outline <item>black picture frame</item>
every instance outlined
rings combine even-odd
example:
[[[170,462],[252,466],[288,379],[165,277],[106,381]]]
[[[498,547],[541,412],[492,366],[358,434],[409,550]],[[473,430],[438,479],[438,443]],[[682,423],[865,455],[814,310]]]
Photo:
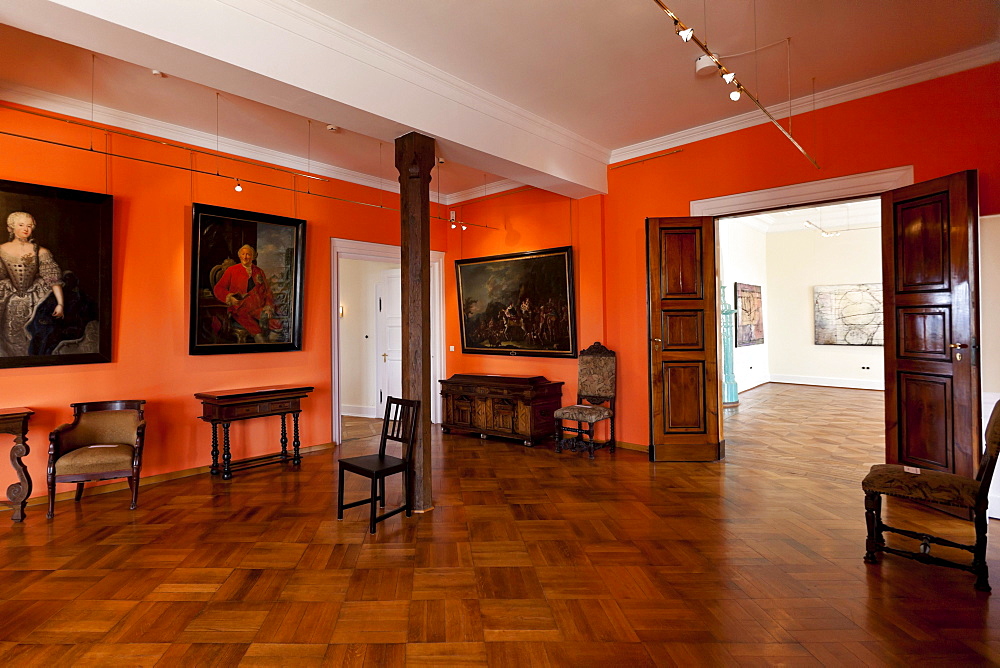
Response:
[[[195,355],[298,351],[302,349],[303,294],[306,220],[198,203],[192,205],[192,248],[189,353]],[[256,251],[249,272],[241,263],[239,252],[247,244]]]
[[[468,354],[575,358],[578,354],[576,328],[572,247],[559,247],[526,252],[456,260],[457,287],[462,345],[462,352]]]
[[[0,180],[0,218],[5,226],[0,245],[0,368],[106,363],[112,361],[112,282],[113,200],[112,195],[11,181]],[[8,219],[16,212],[27,213],[34,221],[27,253],[20,252],[22,245],[9,234]]]

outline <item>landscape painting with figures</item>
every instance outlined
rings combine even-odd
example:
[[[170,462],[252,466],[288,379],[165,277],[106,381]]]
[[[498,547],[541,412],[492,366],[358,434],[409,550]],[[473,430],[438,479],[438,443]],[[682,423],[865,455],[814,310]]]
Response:
[[[0,241],[0,368],[111,362],[112,300],[111,291],[113,206],[112,195],[0,180],[0,217],[6,224],[6,234]]]
[[[571,247],[562,247],[515,254],[458,260],[456,264],[463,352],[470,353],[559,357],[577,357]]]
[[[736,347],[764,344],[761,286],[739,283],[735,283],[736,307]]]
[[[880,346],[884,345],[883,323],[883,287],[881,283],[869,283],[822,286],[814,286],[815,336],[815,345],[839,345]]]
[[[302,285],[305,231],[305,221],[301,220],[202,204],[194,204],[190,354],[211,354],[300,350],[302,325]]]

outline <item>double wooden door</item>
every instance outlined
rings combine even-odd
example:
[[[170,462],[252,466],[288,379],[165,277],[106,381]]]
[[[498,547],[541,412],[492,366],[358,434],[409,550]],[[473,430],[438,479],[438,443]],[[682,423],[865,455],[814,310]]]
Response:
[[[981,452],[981,420],[978,315],[978,215],[976,171],[968,171],[883,193],[882,219],[885,350],[886,461],[955,473],[975,477]],[[718,254],[716,220],[709,218],[647,218],[647,236],[650,363],[650,459],[654,461],[710,461],[724,457],[724,445],[719,375]]]

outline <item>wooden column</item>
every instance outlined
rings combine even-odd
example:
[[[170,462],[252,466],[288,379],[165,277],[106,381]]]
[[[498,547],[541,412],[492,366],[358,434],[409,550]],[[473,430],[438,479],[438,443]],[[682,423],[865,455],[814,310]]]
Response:
[[[396,139],[395,162],[399,175],[401,208],[401,242],[403,347],[402,384],[404,398],[421,400],[421,420],[411,462],[413,483],[409,489],[411,507],[417,512],[432,509],[432,486],[430,421],[431,403],[430,370],[430,189],[431,171],[435,163],[435,144],[433,139],[414,131]]]

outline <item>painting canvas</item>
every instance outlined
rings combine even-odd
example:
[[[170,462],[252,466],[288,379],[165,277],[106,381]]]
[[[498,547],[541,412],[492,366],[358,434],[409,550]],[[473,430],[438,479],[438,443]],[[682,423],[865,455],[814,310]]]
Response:
[[[6,235],[0,239],[0,368],[111,362],[112,248],[113,207],[111,195],[0,180],[0,218],[6,222]]]
[[[196,203],[193,207],[192,285],[189,353],[194,354],[212,354],[301,350],[302,328],[305,221],[296,219]]]
[[[564,357],[577,357],[572,259],[570,246],[515,254],[476,258],[456,261],[462,344],[463,353]]]
[[[735,283],[736,305],[736,347],[764,344],[763,320],[761,286],[739,283]]]
[[[815,345],[841,345],[880,346],[884,345],[882,287],[881,283],[814,286]]]

